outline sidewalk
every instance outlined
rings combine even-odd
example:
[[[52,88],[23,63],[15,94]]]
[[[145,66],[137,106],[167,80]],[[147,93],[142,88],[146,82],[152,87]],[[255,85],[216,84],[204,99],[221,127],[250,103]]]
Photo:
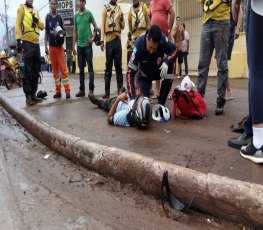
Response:
[[[208,106],[208,118],[204,120],[181,120],[172,118],[168,123],[159,123],[153,121],[148,130],[139,130],[135,128],[124,128],[107,125],[106,113],[89,102],[88,97],[80,99],[74,96],[78,91],[78,75],[71,76],[70,80],[72,96],[71,100],[66,100],[64,92],[61,100],[53,100],[54,88],[53,77],[45,72],[43,82],[39,86],[39,90],[46,90],[48,94],[47,100],[37,106],[25,107],[25,99],[21,88],[6,91],[4,87],[0,87],[0,103],[25,126],[51,148],[55,148],[59,152],[74,160],[78,160],[85,166],[101,173],[107,173],[120,179],[138,184],[147,192],[159,194],[161,177],[164,169],[169,171],[171,183],[177,191],[176,195],[186,202],[191,199],[193,194],[198,194],[194,206],[204,211],[241,223],[249,223],[253,225],[263,225],[262,214],[263,198],[261,194],[263,181],[262,174],[262,166],[254,164],[242,158],[238,151],[227,146],[227,138],[240,135],[231,132],[229,126],[236,123],[247,114],[247,79],[230,80],[234,96],[239,99],[227,102],[224,116],[214,116],[216,93],[216,78],[208,79],[207,93],[205,98]],[[104,91],[104,80],[102,76],[95,75],[95,95],[103,96]],[[111,89],[112,95],[117,93],[115,76],[113,76]],[[172,112],[172,102],[167,100],[167,105]],[[86,79],[86,88],[88,85],[88,79]],[[57,136],[52,138],[53,132]],[[174,84],[179,84],[177,79]],[[87,162],[83,160],[87,157]]]

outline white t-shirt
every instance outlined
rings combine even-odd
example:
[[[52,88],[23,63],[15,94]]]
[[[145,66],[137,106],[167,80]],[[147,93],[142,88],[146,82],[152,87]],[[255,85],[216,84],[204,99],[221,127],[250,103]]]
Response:
[[[263,16],[263,1],[261,0],[252,0],[251,3],[251,7],[255,13],[259,14],[259,15]]]
[[[182,52],[187,52],[187,42],[189,39],[189,34],[186,30],[185,32],[185,39],[183,41],[182,48]]]

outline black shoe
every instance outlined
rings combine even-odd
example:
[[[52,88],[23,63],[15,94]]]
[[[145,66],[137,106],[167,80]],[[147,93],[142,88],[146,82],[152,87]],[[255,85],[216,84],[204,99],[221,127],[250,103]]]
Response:
[[[254,146],[252,141],[246,146],[242,146],[241,150],[240,151],[241,156],[249,160],[250,160],[255,163],[263,163],[263,146],[259,149],[258,149]]]
[[[85,92],[81,91],[79,91],[76,95],[76,97],[85,97]]]
[[[57,93],[53,95],[54,100],[55,99],[60,98],[62,97],[61,93]]]
[[[99,106],[99,100],[93,93],[89,93],[91,94],[88,94],[88,96],[91,102],[95,105]]]
[[[215,115],[223,115],[224,113],[224,105],[218,104],[217,103],[217,108],[215,110]]]
[[[70,99],[71,98],[70,93],[66,93],[66,99]]]
[[[253,137],[249,136],[245,133],[242,134],[242,135],[236,138],[231,138],[228,140],[228,144],[229,146],[234,148],[241,149],[242,146],[246,146],[251,142],[252,138]]]

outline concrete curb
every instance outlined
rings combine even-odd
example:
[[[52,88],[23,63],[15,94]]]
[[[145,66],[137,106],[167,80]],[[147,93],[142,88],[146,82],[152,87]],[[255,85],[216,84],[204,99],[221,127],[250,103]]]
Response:
[[[162,178],[162,174],[167,169],[169,173],[169,179],[171,187],[177,197],[184,202],[189,203],[193,195],[197,195],[193,206],[201,211],[239,223],[244,223],[256,227],[263,227],[263,186],[216,175],[214,174],[206,174],[172,164],[157,161],[151,158],[128,151],[109,147],[86,141],[63,132],[49,125],[45,122],[35,118],[22,109],[16,108],[9,102],[7,98],[0,94],[0,104],[20,123],[30,132],[43,143],[55,151],[61,154],[69,159],[101,174],[106,174],[123,181],[135,184],[139,186],[147,193],[155,195],[160,195],[160,185]]]

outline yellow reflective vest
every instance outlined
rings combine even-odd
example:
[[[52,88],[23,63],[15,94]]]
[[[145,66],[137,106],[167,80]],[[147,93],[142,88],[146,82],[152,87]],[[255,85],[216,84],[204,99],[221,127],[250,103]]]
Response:
[[[110,32],[117,31],[117,32],[121,32],[121,27],[120,18],[122,13],[121,9],[119,5],[113,6],[111,8],[110,4],[106,5],[105,4],[106,10],[106,15],[105,32],[106,34]]]
[[[143,11],[143,7],[144,3],[140,2],[138,7],[136,8],[135,8],[132,6],[130,10],[131,14],[132,22],[132,33],[137,29],[146,29],[147,25],[145,18],[144,12]]]
[[[205,0],[204,3],[204,9],[203,7],[204,12],[208,12],[209,10],[212,11],[217,8],[220,4],[225,3],[229,5],[229,0]]]
[[[39,35],[39,30],[37,26],[36,24],[33,28],[33,19],[32,14],[34,14],[36,18],[38,14],[37,11],[33,8],[28,8],[24,5],[22,5],[24,9],[24,15],[22,23],[22,35],[26,33],[33,32],[34,32]]]

